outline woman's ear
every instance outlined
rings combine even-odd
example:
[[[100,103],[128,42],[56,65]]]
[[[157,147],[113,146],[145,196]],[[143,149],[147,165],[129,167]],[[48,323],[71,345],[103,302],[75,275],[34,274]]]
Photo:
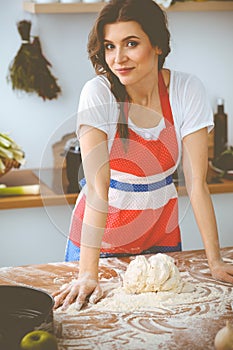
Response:
[[[162,50],[157,46],[155,48],[155,52],[157,55],[161,55],[162,54]]]

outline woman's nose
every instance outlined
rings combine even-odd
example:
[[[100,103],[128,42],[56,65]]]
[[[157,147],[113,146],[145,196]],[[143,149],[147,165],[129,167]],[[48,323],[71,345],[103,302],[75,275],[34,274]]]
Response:
[[[115,63],[120,63],[125,61],[126,60],[126,56],[124,50],[122,48],[118,48],[117,50],[116,48],[115,55]]]

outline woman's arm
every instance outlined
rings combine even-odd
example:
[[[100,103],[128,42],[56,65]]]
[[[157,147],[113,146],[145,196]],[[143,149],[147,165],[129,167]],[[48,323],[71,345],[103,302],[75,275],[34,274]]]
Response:
[[[55,308],[63,305],[64,309],[76,299],[76,306],[79,310],[86,300],[87,296],[91,295],[90,300],[95,303],[102,295],[98,282],[98,269],[100,249],[103,235],[106,223],[108,208],[108,193],[110,180],[109,157],[106,134],[100,130],[89,126],[83,125],[80,129],[80,146],[81,150],[83,167],[87,186],[86,203],[82,228],[80,250],[79,276],[77,280],[59,293],[54,294],[55,298]]]
[[[95,128],[87,126],[82,126],[80,132],[80,143],[83,165],[87,188],[86,200],[86,204],[83,222],[81,241],[81,249],[80,268],[79,275],[88,272],[92,277],[97,278],[97,270],[99,258],[99,250],[101,246],[102,236],[104,232],[108,210],[108,195],[110,179],[109,159],[109,155],[107,143],[107,137],[105,133]]]
[[[213,205],[206,180],[208,167],[208,145],[207,128],[202,129],[184,137],[183,142],[183,169],[185,177],[186,186],[190,199],[198,227],[201,234],[211,272],[215,278],[223,281],[233,283],[233,266],[224,263],[221,258],[218,234],[216,220]]]

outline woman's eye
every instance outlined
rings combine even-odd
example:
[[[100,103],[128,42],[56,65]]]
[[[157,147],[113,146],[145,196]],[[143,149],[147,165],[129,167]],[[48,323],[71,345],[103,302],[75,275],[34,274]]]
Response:
[[[129,47],[135,47],[139,44],[135,41],[129,41],[128,44]]]
[[[114,48],[114,45],[109,43],[105,44],[104,46],[106,50],[110,50]]]

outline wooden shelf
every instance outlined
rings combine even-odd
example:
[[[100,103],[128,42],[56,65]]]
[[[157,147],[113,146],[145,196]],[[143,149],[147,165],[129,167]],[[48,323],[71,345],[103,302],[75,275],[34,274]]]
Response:
[[[76,193],[67,193],[67,187],[68,183],[65,174],[64,169],[47,169],[44,178],[45,178],[45,182],[39,180],[38,176],[36,176],[39,170],[35,169],[25,170],[17,169],[9,172],[1,177],[1,182],[9,186],[31,185],[36,184],[40,184],[40,195],[32,195],[10,196],[0,197],[0,209],[11,209],[28,208],[48,206],[69,205],[74,205],[76,201],[78,194]]]
[[[23,9],[28,12],[33,13],[42,13],[47,14],[52,13],[56,14],[61,13],[92,13],[100,11],[102,7],[107,4],[105,2],[89,3],[53,3],[39,4],[31,2],[24,2],[23,5]]]
[[[9,186],[25,185],[40,184],[40,195],[11,196],[7,197],[0,197],[0,210],[3,209],[29,208],[46,206],[69,205],[75,205],[78,193],[68,193],[68,184],[65,169],[31,169],[25,170],[17,169],[9,172],[1,177],[1,182]],[[213,179],[218,175],[213,170],[209,169],[207,181],[208,181],[208,186],[211,194],[233,193],[233,180],[222,179],[220,183],[213,183]],[[186,188],[182,185],[177,185],[178,196],[187,196]]]
[[[33,13],[42,13],[47,14],[52,13],[56,14],[61,13],[94,13],[100,11],[107,2],[87,3],[53,3],[39,4],[25,1],[23,4],[23,9],[28,12]],[[220,11],[233,11],[233,1],[190,1],[183,2],[177,2],[169,7],[166,11],[169,12],[185,12]]]

